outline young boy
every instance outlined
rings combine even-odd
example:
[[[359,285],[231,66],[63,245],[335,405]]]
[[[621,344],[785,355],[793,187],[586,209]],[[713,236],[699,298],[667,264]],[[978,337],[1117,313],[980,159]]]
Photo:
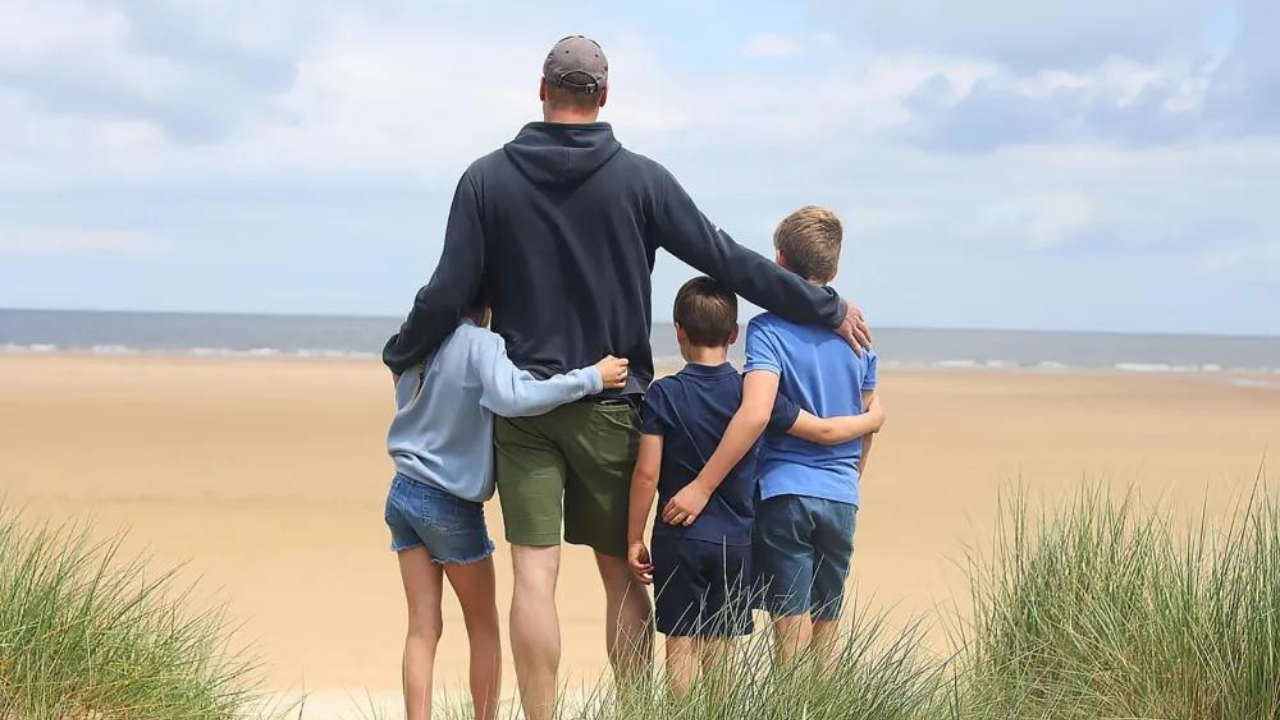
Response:
[[[710,279],[702,276],[686,283],[678,293],[673,314],[681,352],[688,364],[678,374],[661,379],[650,387],[642,409],[640,451],[632,482],[628,534],[628,563],[641,583],[655,583],[656,629],[667,636],[667,676],[674,694],[683,697],[700,668],[716,660],[729,637],[752,633],[750,587],[752,575],[751,539],[756,487],[755,458],[748,456],[735,463],[719,486],[701,494],[702,512],[695,518],[677,517],[675,524],[655,523],[651,555],[642,536],[656,491],[662,509],[678,494],[698,494],[701,489],[692,483],[719,443],[742,400],[743,378],[727,360],[728,348],[737,339],[737,298]],[[864,415],[823,420],[803,411],[780,395],[764,419],[771,429],[813,442],[843,443],[878,429],[883,416],[877,405]]]
[[[397,471],[386,502],[385,519],[392,535],[391,549],[397,553],[408,607],[408,627],[403,660],[403,678],[407,720],[430,719],[434,657],[442,629],[441,600],[443,577],[447,577],[461,603],[470,646],[470,685],[476,719],[490,720],[496,715],[500,680],[501,654],[492,555],[494,547],[488,536],[482,506],[493,494],[492,457],[493,417],[535,415],[607,389],[624,387],[628,361],[608,357],[593,366],[540,381],[513,365],[507,357],[503,338],[487,330],[488,311],[473,309],[429,361],[396,379],[397,412],[389,430],[388,447]]]
[[[812,643],[818,656],[828,656],[835,637],[852,550],[859,496],[859,481],[865,472],[872,436],[826,447],[770,432],[759,447],[759,492],[754,538],[757,577],[763,584],[763,603],[774,619],[779,661],[787,661]],[[856,414],[873,402],[877,378],[875,353],[856,354],[849,345],[826,328],[796,325],[768,312],[753,319],[748,327],[743,401],[715,454],[705,466],[695,484],[714,489],[728,476],[768,427],[780,394],[820,417]],[[785,218],[774,233],[777,263],[815,284],[826,285],[836,277],[842,239],[842,224],[831,210],[808,205]],[[697,512],[700,496],[676,498],[667,514],[669,522]]]

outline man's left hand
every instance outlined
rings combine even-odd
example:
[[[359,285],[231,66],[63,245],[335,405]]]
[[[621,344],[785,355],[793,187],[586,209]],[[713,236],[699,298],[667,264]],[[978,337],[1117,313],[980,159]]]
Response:
[[[679,491],[668,503],[663,511],[663,519],[667,524],[689,526],[694,523],[709,501],[710,493],[700,482],[694,480]]]
[[[872,349],[872,333],[860,309],[852,303],[846,303],[846,315],[836,332],[848,342],[857,354],[861,354]]]

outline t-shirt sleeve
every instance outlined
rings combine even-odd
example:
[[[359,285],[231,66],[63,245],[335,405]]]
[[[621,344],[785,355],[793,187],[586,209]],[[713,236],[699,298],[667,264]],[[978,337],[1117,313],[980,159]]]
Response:
[[[866,370],[863,376],[862,387],[862,391],[866,392],[874,390],[877,385],[877,358],[874,352],[868,351],[866,355]]]
[[[781,391],[777,393],[773,410],[767,429],[768,433],[785,434],[796,424],[801,408]]]
[[[765,323],[758,318],[751,321],[748,327],[746,345],[746,362],[743,373],[749,373],[755,371],[766,371],[781,375],[782,371],[781,358],[777,339]]]
[[[670,417],[668,405],[661,383],[653,383],[645,397],[641,410],[641,422],[640,429],[642,434],[648,435],[665,436],[670,425]]]

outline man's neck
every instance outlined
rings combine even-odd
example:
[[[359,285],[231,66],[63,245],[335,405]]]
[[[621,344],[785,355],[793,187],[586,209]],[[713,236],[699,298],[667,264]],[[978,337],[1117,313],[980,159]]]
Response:
[[[727,362],[728,354],[728,347],[687,347],[683,353],[687,363],[710,366],[716,366],[721,365]]]
[[[561,124],[589,124],[598,122],[599,112],[583,113],[561,110],[552,111],[550,110],[544,110],[544,121],[548,123]]]

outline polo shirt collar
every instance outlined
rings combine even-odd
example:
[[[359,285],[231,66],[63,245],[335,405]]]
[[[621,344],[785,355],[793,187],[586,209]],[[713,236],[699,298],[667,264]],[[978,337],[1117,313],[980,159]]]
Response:
[[[680,372],[681,374],[702,377],[720,377],[732,374],[738,374],[736,369],[729,361],[722,364],[713,366],[694,363],[687,363]]]

